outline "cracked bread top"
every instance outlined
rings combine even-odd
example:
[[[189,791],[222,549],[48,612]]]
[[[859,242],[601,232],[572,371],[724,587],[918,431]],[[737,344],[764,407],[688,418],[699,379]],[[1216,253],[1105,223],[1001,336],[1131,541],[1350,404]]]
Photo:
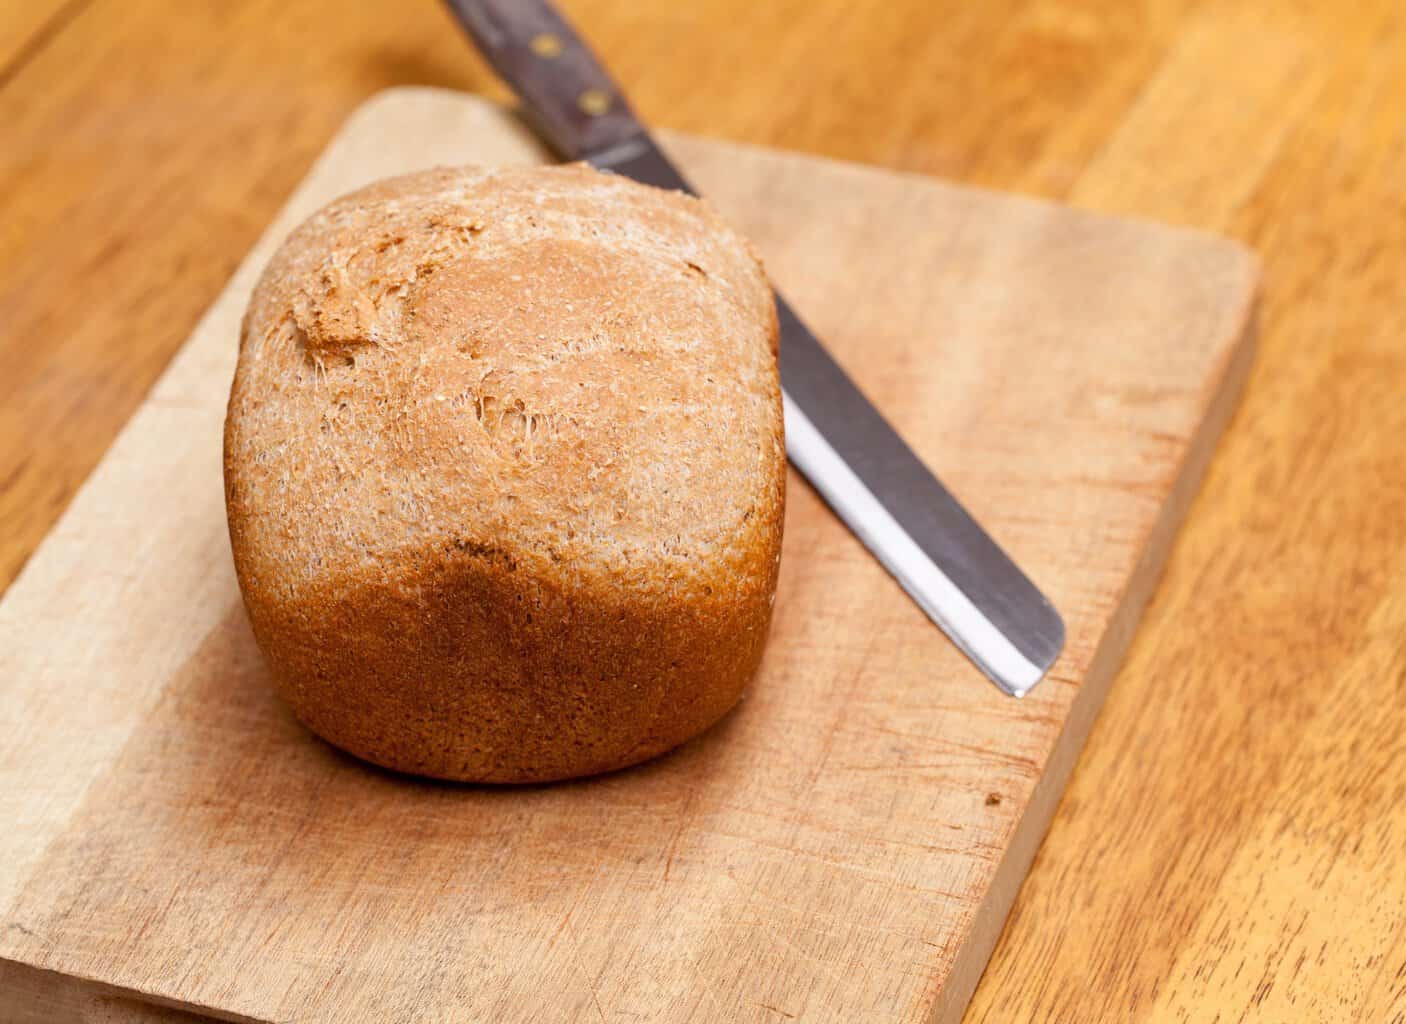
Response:
[[[774,307],[764,272],[748,245],[701,201],[574,165],[548,168],[443,168],[383,181],[331,203],[291,234],[257,283],[244,323],[226,433],[226,472],[232,536],[243,581],[290,602],[397,575],[396,565],[441,557],[497,560],[553,577],[565,588],[623,585],[633,593],[755,594],[774,579],[775,560],[784,470]]]

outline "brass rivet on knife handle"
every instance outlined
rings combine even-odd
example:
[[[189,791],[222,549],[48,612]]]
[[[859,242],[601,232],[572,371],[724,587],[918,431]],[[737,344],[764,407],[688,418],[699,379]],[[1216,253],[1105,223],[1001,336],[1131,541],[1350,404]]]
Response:
[[[530,47],[533,53],[545,59],[552,59],[558,57],[562,51],[562,43],[559,37],[549,32],[542,32],[533,37],[530,43]]]
[[[445,0],[458,19],[474,38],[486,59],[522,100],[522,111],[555,152],[566,160],[580,160],[643,136],[645,132],[610,77],[580,37],[547,0]]]
[[[601,89],[587,89],[578,96],[577,103],[579,108],[584,112],[594,117],[603,115],[609,110],[611,103],[610,96]]]

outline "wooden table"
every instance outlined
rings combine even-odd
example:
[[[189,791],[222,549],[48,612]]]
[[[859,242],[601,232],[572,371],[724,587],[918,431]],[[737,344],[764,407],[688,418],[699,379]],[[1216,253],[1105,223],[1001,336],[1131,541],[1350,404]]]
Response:
[[[969,1012],[968,1020],[1406,1020],[1406,729],[1397,708],[1406,694],[1406,21],[1398,0],[1337,4],[1268,0],[1037,0],[654,4],[579,0],[567,4],[651,121],[674,128],[825,154],[1216,230],[1246,240],[1264,255],[1266,274],[1261,353],[1250,387]],[[228,1],[175,5],[149,0],[32,0],[0,6],[0,583],[8,583],[326,139],[360,99],[391,84],[431,84],[503,95],[436,4]]]

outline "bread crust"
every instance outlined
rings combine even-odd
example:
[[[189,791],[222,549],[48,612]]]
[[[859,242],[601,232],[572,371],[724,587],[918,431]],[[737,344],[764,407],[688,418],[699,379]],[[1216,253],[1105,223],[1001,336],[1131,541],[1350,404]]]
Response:
[[[381,182],[338,200],[298,227],[271,260],[250,298],[226,422],[224,466],[231,544],[245,606],[277,686],[298,718],[335,745],[392,769],[452,779],[489,782],[539,782],[611,770],[655,756],[706,729],[734,705],[762,659],[780,556],[785,470],[774,303],[764,273],[748,245],[701,202],[575,165],[555,168],[438,169]]]

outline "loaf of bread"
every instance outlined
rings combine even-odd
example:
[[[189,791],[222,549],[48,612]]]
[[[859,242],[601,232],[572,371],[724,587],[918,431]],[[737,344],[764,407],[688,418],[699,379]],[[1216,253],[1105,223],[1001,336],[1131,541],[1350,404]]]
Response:
[[[774,304],[764,273],[748,245],[701,201],[576,166],[546,168],[433,170],[378,183],[332,203],[297,229],[274,256],[255,288],[244,323],[226,424],[224,462],[230,536],[244,603],[275,682],[296,716],[329,742],[384,767],[450,779],[501,782],[553,780],[611,770],[650,758],[700,733],[734,705],[759,663],[769,625],[780,553],[785,471]]]

